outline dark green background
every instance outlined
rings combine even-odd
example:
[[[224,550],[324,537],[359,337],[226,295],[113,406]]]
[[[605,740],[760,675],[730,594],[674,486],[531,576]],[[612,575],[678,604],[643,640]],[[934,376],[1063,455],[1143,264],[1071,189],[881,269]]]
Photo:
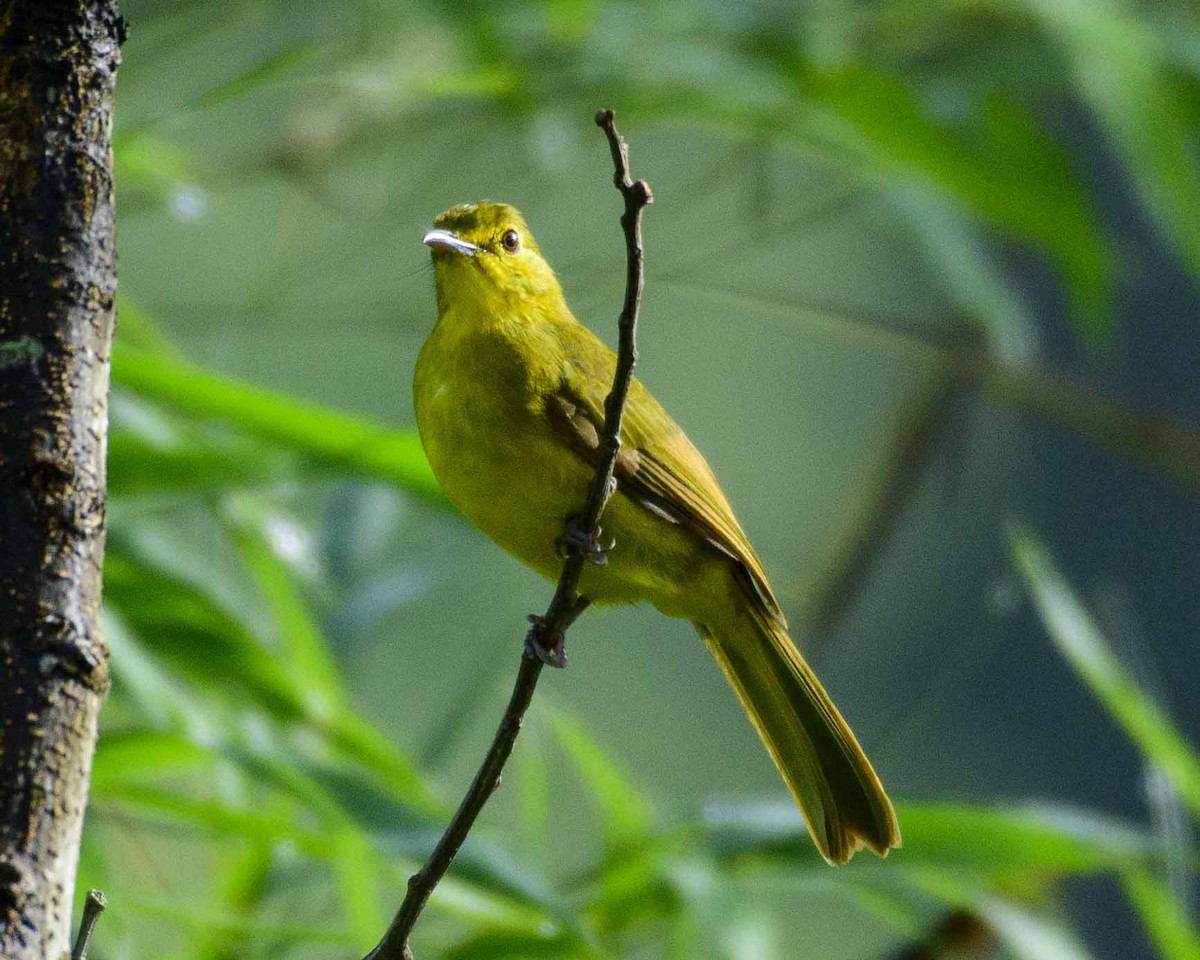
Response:
[[[598,3],[433,4],[125,1],[130,30],[118,91],[117,140],[121,296],[191,363],[403,429],[412,428],[411,369],[436,314],[423,230],[445,206],[483,197],[515,203],[526,215],[578,316],[611,343],[625,272],[609,158],[591,112],[610,105],[656,198],[644,216],[647,270],[639,374],[690,433],[719,475],[794,622],[800,622],[836,547],[860,524],[873,485],[894,461],[897,437],[954,350],[1037,381],[1051,408],[968,376],[944,403],[911,483],[885,505],[886,529],[842,616],[803,644],[896,797],[993,803],[1067,803],[1146,823],[1145,760],[1053,647],[1011,563],[1006,532],[1015,521],[1036,530],[1141,685],[1195,742],[1200,514],[1195,448],[1168,446],[1155,463],[1106,447],[1104,426],[1126,411],[1184,425],[1200,416],[1198,115],[1200,32],[1186,3],[1077,8],[1045,3],[602,4]],[[380,482],[288,461],[277,470],[181,492],[114,491],[114,544],[135,543],[260,627],[266,616],[211,517],[250,508],[286,561],[348,681],[348,703],[423,767],[436,794],[454,799],[484,746],[516,665],[525,614],[544,607],[550,589],[443,508]],[[709,802],[786,797],[734,698],[689,627],[640,608],[590,612],[570,634],[570,669],[544,677],[538,700],[573,715],[669,824],[693,816]],[[517,748],[549,757],[547,830],[531,837],[520,788],[501,791],[482,828],[521,860],[553,874],[587,868],[598,852],[591,802],[535,730]],[[799,892],[760,893],[762,911],[800,926],[728,956],[809,957],[884,957],[896,932],[861,916],[825,873],[806,873]],[[1112,881],[1075,880],[1060,899],[1096,957],[1152,955]],[[123,871],[184,902],[198,892],[195,873],[151,838]],[[165,414],[134,392],[114,398],[116,429],[151,437]],[[126,696],[118,650],[115,717]],[[1172,888],[1191,898],[1190,872]]]

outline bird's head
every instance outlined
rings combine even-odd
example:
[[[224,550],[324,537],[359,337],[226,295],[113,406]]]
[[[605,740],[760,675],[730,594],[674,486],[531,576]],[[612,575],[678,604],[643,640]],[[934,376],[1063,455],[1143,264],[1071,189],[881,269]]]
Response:
[[[433,228],[424,235],[423,242],[431,248],[434,265],[439,304],[443,310],[450,305],[475,302],[496,307],[508,306],[513,301],[534,302],[534,298],[561,294],[557,278],[544,259],[521,214],[512,205],[484,202],[453,206],[435,219]]]

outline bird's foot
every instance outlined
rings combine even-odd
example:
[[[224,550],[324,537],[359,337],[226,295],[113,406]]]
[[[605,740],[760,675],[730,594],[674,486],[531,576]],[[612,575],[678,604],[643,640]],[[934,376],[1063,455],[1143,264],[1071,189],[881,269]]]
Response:
[[[565,559],[574,554],[581,554],[591,563],[598,566],[607,565],[607,552],[615,547],[615,538],[606,545],[602,545],[599,539],[602,529],[598,528],[595,536],[581,526],[580,517],[574,516],[567,520],[565,533],[555,541],[556,552],[561,559]]]
[[[566,667],[565,638],[562,632],[558,631],[550,635],[544,618],[535,614],[529,614],[528,619],[531,624],[525,638],[525,656],[540,660],[545,665],[560,669]]]

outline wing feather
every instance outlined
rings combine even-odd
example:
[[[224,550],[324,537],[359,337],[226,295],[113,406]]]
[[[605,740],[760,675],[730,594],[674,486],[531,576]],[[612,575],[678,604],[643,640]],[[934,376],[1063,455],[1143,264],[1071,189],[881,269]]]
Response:
[[[660,518],[692,527],[711,547],[731,557],[750,596],[759,598],[767,615],[782,624],[783,618],[760,561],[744,533],[707,462],[679,426],[636,378],[626,405],[622,435],[622,450],[617,463],[618,489]],[[545,411],[553,427],[566,443],[590,464],[597,462],[604,403],[615,372],[615,356],[607,347],[581,326],[564,346],[570,365],[553,391],[545,399]]]

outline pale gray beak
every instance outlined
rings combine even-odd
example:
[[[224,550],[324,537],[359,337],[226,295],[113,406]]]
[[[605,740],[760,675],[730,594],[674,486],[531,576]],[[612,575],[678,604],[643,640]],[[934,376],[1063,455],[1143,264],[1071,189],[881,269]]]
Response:
[[[462,239],[454,232],[442,229],[433,229],[426,233],[423,239],[423,243],[432,247],[442,247],[466,255],[474,255],[481,249],[476,245]]]

